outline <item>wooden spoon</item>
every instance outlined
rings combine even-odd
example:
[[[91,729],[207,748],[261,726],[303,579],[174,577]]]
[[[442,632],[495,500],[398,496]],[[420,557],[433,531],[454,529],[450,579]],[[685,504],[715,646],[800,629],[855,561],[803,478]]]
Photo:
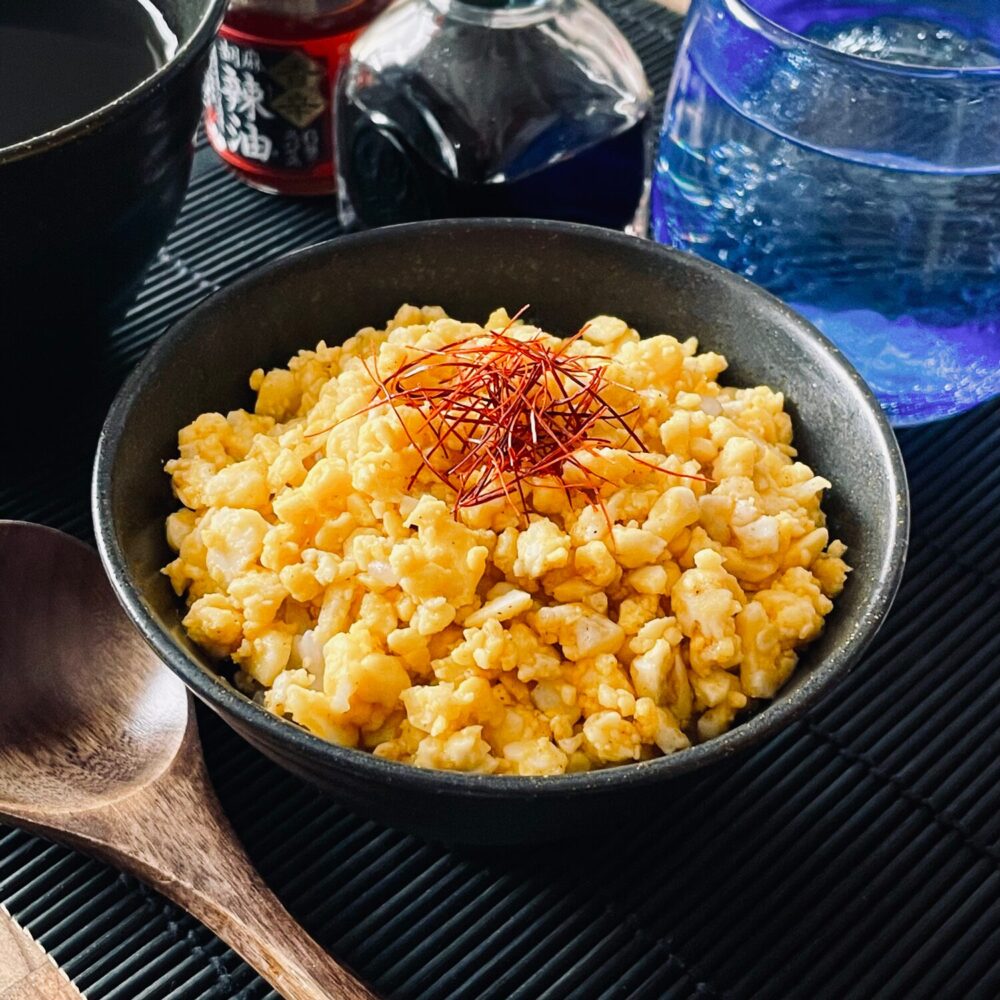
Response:
[[[84,850],[134,874],[201,920],[239,954],[288,1000],[373,1000],[373,995],[321,949],[292,918],[258,876],[222,812],[207,776],[190,698],[182,684],[145,645],[120,608],[94,551],[66,535],[37,525],[0,521],[0,818]]]

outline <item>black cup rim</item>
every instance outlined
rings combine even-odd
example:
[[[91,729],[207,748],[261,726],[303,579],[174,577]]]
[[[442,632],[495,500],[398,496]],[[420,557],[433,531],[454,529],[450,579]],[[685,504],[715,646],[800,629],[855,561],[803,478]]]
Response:
[[[125,382],[111,407],[98,444],[92,483],[92,511],[98,550],[120,602],[149,645],[199,697],[241,732],[247,729],[274,747],[316,765],[388,788],[402,785],[428,796],[451,795],[483,799],[559,799],[576,795],[590,796],[660,782],[733,756],[780,732],[798,718],[854,667],[884,622],[902,579],[908,545],[910,515],[907,476],[897,440],[874,394],[839,349],[804,318],[749,281],[701,258],[624,234],[573,223],[511,219],[454,219],[396,225],[339,237],[291,253],[258,268],[205,299],[162,336]],[[333,244],[363,254],[368,247],[386,240],[406,242],[445,233],[455,225],[478,230],[487,240],[492,230],[521,226],[558,235],[598,237],[631,252],[637,249],[669,257],[711,282],[729,284],[738,294],[764,300],[770,310],[785,317],[799,338],[826,353],[840,377],[838,388],[855,395],[873,444],[878,450],[896,507],[886,515],[888,543],[882,555],[875,597],[851,630],[849,639],[816,667],[806,683],[719,737],[667,756],[589,772],[542,777],[486,775],[426,770],[327,742],[288,720],[278,718],[213,675],[209,675],[159,624],[132,580],[112,516],[111,491],[117,455],[131,410],[170,355],[198,331],[197,318],[224,309],[248,288],[273,280],[315,258],[322,258]]]
[[[109,102],[80,117],[41,134],[0,148],[0,166],[36,155],[69,142],[82,135],[96,131],[172,80],[193,60],[197,58],[214,37],[222,21],[228,0],[203,0],[204,10],[200,22],[165,63],[130,89]]]

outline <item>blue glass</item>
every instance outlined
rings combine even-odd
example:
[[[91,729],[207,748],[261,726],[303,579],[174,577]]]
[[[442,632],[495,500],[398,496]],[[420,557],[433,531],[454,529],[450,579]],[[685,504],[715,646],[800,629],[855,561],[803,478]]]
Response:
[[[760,283],[808,317],[842,348],[871,384],[895,425],[912,424],[962,411],[1000,392],[1000,0],[693,0],[668,100],[653,185],[652,226],[655,239],[697,253]]]

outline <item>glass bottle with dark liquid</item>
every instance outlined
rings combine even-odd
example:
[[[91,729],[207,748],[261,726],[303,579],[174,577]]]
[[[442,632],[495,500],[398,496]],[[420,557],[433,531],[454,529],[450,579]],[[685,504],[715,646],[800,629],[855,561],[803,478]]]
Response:
[[[503,216],[563,219],[622,229],[635,225],[641,214],[648,165],[647,122],[651,96],[641,64],[621,32],[588,0],[402,0],[383,13],[355,42],[341,78],[336,107],[338,188],[342,221],[348,225],[374,226],[439,217]]]

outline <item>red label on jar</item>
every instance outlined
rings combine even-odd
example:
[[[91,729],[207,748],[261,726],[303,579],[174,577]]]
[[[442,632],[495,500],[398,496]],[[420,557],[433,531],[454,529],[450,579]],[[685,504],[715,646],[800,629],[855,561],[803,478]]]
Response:
[[[269,175],[279,178],[303,174],[326,179],[332,188],[333,150],[331,105],[334,78],[348,46],[329,46],[329,40],[283,42],[256,38],[224,25],[213,47],[204,87],[205,127],[211,145],[227,162],[265,184]],[[321,52],[306,50],[321,47]]]

